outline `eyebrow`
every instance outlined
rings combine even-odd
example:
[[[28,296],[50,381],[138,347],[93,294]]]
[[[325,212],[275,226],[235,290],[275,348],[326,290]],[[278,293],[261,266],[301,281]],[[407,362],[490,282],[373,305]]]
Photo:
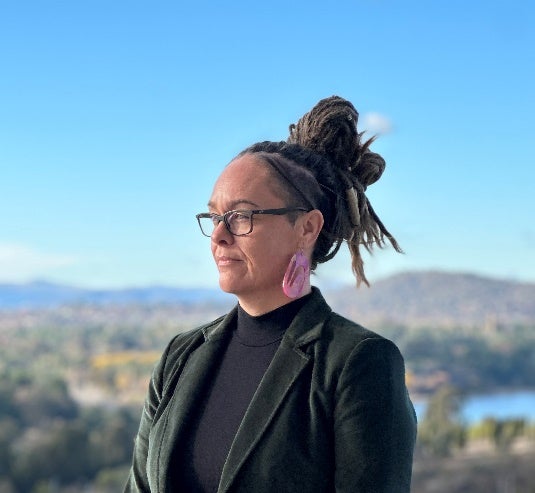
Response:
[[[234,210],[238,204],[247,204],[255,208],[259,208],[259,205],[252,201],[248,199],[239,199],[233,201],[228,205],[230,205],[230,209],[228,210]],[[209,201],[207,205],[210,208],[216,209],[215,204],[211,201]]]

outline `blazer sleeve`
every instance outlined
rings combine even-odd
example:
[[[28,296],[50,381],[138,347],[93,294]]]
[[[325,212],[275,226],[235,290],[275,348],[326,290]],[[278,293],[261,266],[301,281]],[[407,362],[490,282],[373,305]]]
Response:
[[[151,377],[141,417],[139,429],[134,442],[134,446],[132,464],[127,482],[125,486],[124,493],[150,493],[150,489],[146,467],[149,447],[149,434],[160,403],[162,399],[163,379],[163,374],[170,346],[169,345],[154,369]]]
[[[336,492],[385,493],[410,493],[413,451],[416,436],[416,416],[405,385],[405,373],[403,359],[398,349],[391,341],[381,338],[368,338],[359,343],[348,358],[340,375],[337,387],[334,417],[335,475]]]

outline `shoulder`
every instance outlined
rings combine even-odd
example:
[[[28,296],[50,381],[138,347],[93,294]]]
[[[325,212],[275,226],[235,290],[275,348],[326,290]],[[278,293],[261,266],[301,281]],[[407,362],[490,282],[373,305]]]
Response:
[[[382,360],[384,364],[391,360],[397,360],[397,363],[402,362],[402,358],[398,348],[392,341],[377,333],[332,311],[323,328],[321,337],[318,341],[320,345],[324,347],[325,352],[333,362],[338,361],[339,365],[345,366],[350,362],[368,360]]]
[[[288,337],[293,341],[297,347],[304,347],[310,344],[314,346],[321,346],[330,353],[351,353],[354,349],[362,344],[393,344],[379,334],[333,311],[317,288],[313,288],[311,297],[298,314],[287,332]]]
[[[384,366],[393,365],[400,370],[403,366],[403,361],[398,349],[394,343],[381,335],[333,311],[329,306],[318,289],[314,288],[313,293],[309,301],[298,314],[294,324],[289,330],[289,335],[296,347],[313,357],[314,361],[326,370],[339,374],[346,367],[369,363]]]
[[[352,346],[368,339],[384,339],[384,337],[377,333],[335,312],[331,312],[324,326],[324,337],[333,338],[341,344],[347,344]]]

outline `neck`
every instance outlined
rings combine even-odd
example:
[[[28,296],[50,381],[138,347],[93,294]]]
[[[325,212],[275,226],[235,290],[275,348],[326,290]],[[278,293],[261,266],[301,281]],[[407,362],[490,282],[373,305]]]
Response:
[[[288,298],[283,292],[281,288],[278,289],[277,293],[265,294],[267,293],[250,295],[238,295],[238,301],[242,309],[250,315],[253,316],[257,316],[265,314],[304,296],[311,292],[311,288],[310,283],[306,283],[301,294],[296,298]]]

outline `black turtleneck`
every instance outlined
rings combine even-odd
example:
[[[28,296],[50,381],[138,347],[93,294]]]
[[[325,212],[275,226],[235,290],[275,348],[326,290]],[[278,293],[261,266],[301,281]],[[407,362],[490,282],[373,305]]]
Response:
[[[205,493],[217,491],[222,469],[235,435],[254,394],[277,349],[286,330],[299,310],[306,303],[310,294],[260,316],[251,316],[239,306],[236,327],[232,334],[218,369],[214,375],[210,387],[206,389],[206,396],[186,443],[177,444],[179,460],[177,464],[177,485],[179,490],[194,493],[201,492]]]

